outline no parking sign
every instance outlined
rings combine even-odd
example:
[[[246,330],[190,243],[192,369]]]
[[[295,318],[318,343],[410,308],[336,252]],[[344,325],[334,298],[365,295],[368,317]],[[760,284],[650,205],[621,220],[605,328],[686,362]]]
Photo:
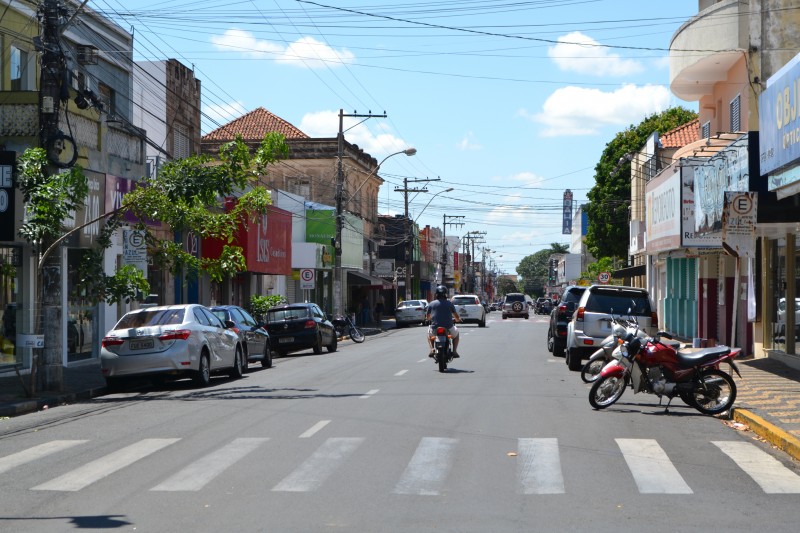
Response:
[[[315,289],[315,271],[312,269],[301,269],[300,274],[300,289]]]

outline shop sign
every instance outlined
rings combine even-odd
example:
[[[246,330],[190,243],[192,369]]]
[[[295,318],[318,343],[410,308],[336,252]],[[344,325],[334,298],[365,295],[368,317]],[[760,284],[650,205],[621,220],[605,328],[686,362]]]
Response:
[[[800,54],[798,54],[768,79],[764,90],[759,97],[759,146],[760,174],[765,175],[800,159],[800,116],[797,112],[800,101],[798,90],[798,78],[800,78]]]
[[[13,169],[16,162],[16,152],[12,151],[0,151],[0,241],[6,241],[13,242],[15,239],[15,200],[13,176]]]
[[[566,189],[563,195],[563,213],[562,230],[562,234],[572,234],[572,219],[573,217],[572,213],[573,195],[570,189]]]
[[[87,180],[88,192],[83,205],[77,210],[70,213],[70,217],[65,220],[64,224],[67,230],[72,230],[77,227],[82,226],[80,230],[76,231],[69,238],[69,245],[85,248],[91,247],[99,235],[103,221],[99,219],[103,213],[105,197],[105,186],[106,182],[105,175],[88,170],[83,170]]]
[[[373,266],[372,274],[373,276],[389,278],[393,277],[394,272],[395,264],[393,259],[378,259],[374,261]]]
[[[721,237],[720,233],[699,235],[695,231],[695,194],[694,190],[695,170],[696,165],[684,165],[679,166],[681,178],[681,247],[696,248],[721,247]]]
[[[695,166],[694,181],[695,235],[703,235],[720,231],[722,226],[722,215],[725,199],[724,195],[725,191],[740,192],[749,191],[748,135],[744,135],[718,154],[708,160],[706,164]]]

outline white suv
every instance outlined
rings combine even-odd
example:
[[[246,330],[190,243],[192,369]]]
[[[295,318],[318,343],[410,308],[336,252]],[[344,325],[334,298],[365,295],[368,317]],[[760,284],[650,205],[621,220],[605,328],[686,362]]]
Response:
[[[481,303],[477,295],[456,295],[451,300],[455,307],[463,323],[476,323],[481,327],[485,327],[486,321],[486,313],[485,308]]]
[[[576,371],[582,369],[582,359],[588,358],[611,332],[612,324],[610,315],[634,318],[649,335],[655,335],[658,324],[656,314],[653,310],[648,291],[642,288],[608,285],[592,285],[584,291],[567,329],[566,352],[566,363],[570,369]]]
[[[509,317],[521,317],[527,319],[529,318],[529,305],[525,294],[519,293],[507,293],[504,298],[501,310],[503,319],[507,319]]]

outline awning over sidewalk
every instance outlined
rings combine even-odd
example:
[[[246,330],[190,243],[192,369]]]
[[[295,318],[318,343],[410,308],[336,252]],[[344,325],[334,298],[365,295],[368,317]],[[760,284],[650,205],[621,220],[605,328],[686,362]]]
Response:
[[[612,278],[628,278],[638,276],[642,276],[646,275],[646,265],[637,265],[639,266],[626,267],[612,272]]]
[[[354,271],[347,271],[348,277],[348,285],[350,283],[364,287],[383,289],[392,289],[393,287],[391,282],[382,278],[372,276],[364,272]]]

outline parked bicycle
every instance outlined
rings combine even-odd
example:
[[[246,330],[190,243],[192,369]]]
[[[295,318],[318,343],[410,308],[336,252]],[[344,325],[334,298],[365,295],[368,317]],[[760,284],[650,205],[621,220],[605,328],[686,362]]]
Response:
[[[363,332],[355,325],[349,315],[341,315],[335,317],[332,321],[339,337],[343,337],[349,335],[352,340],[357,343],[362,343],[365,339]]]

